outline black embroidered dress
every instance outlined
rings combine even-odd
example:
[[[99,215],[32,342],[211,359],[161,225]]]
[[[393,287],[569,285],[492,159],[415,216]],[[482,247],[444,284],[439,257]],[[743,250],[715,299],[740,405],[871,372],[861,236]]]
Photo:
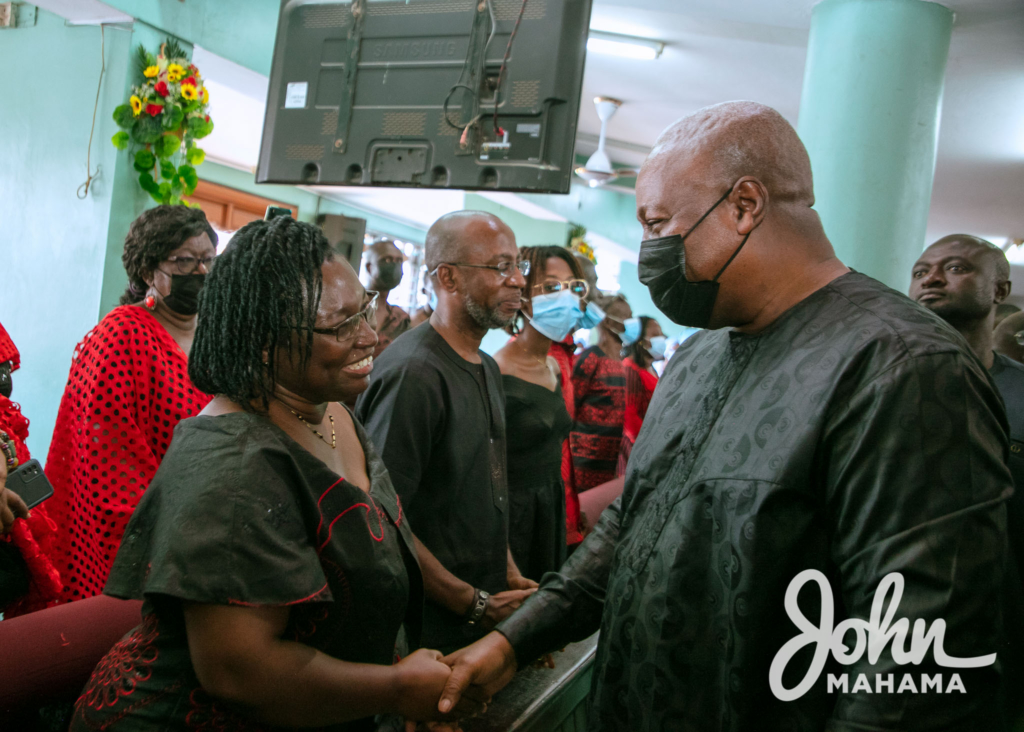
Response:
[[[371,484],[369,493],[345,481],[265,418],[244,412],[213,417],[199,416],[182,422],[158,472],[131,519],[104,593],[117,597],[144,599],[143,622],[125,637],[101,660],[76,704],[71,730],[172,731],[281,729],[255,722],[243,709],[205,693],[191,665],[181,603],[254,606],[291,606],[291,617],[284,637],[310,646],[341,660],[386,665],[395,661],[397,635],[403,622],[415,648],[422,610],[422,582],[409,531],[385,467],[357,422]],[[328,727],[335,732],[360,732],[377,729],[371,718]]]

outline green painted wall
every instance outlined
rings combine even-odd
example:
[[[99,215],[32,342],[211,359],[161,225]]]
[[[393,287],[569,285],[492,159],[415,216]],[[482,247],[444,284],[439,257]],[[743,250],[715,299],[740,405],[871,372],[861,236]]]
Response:
[[[112,202],[103,267],[102,284],[98,315],[100,319],[116,306],[128,283],[122,260],[123,247],[131,222],[145,210],[157,204],[138,186],[138,173],[133,169],[131,150],[115,151],[116,167],[112,184]],[[142,22],[135,22],[133,26],[126,68],[120,79],[110,77],[111,89],[120,81],[121,87],[120,94],[112,96],[109,105],[105,104],[98,115],[109,121],[114,108],[125,102],[130,96],[131,87],[140,81],[133,56],[139,44],[156,53],[169,35]],[[107,148],[113,149],[110,140],[111,134],[98,141]],[[192,46],[186,42],[181,42],[182,47],[191,58]]]
[[[465,197],[464,207],[468,210],[476,210],[489,212],[500,218],[513,230],[518,246],[566,245],[569,227],[566,222],[535,219],[480,195],[468,192]]]
[[[160,30],[174,35],[257,72],[269,76],[281,0],[105,0],[108,4]]]
[[[122,101],[131,45],[131,32],[109,28],[104,31],[106,73],[101,93],[92,148],[92,165],[102,171],[84,200],[76,197],[76,190],[86,177],[86,159],[90,126],[101,68],[101,30],[97,27],[68,27],[56,16],[39,9],[36,26],[0,31],[0,67],[8,72],[0,76],[0,222],[0,251],[7,275],[0,290],[0,318],[23,354],[22,369],[15,375],[13,395],[32,422],[29,449],[42,461],[45,457],[74,346],[97,321],[108,229],[118,189],[118,154],[109,141],[116,129],[109,113]]]

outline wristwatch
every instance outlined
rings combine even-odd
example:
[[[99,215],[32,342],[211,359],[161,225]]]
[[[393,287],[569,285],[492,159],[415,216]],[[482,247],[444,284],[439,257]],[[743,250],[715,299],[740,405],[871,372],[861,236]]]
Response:
[[[490,595],[485,591],[478,589],[474,589],[474,597],[466,616],[466,623],[469,625],[476,625],[484,616],[489,600]]]

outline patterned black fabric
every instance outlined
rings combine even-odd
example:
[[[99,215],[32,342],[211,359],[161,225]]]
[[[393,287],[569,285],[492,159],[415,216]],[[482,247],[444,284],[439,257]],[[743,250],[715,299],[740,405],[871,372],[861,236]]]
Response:
[[[725,330],[705,332],[691,338],[673,358],[659,383],[629,464],[624,492],[566,566],[499,629],[510,639],[521,663],[595,630],[601,614],[601,638],[593,676],[591,730],[631,732],[678,730],[892,730],[985,729],[998,679],[998,668],[948,669],[936,668],[931,651],[920,666],[896,666],[888,646],[873,666],[865,655],[850,667],[829,662],[826,673],[867,674],[874,690],[875,674],[913,675],[960,672],[967,694],[827,693],[825,673],[803,697],[783,703],[769,689],[769,666],[784,643],[799,633],[784,609],[785,590],[798,572],[815,568],[829,577],[836,603],[836,623],[847,617],[868,619],[874,591],[885,574],[901,571],[907,584],[896,617],[946,620],[945,652],[965,658],[1000,651],[1006,529],[1005,502],[1010,493],[1006,420],[988,375],[961,338],[937,317],[868,277],[849,272],[798,304],[757,337]],[[794,688],[808,668],[813,647],[805,647],[786,668],[785,687]],[[817,592],[805,590],[798,602],[806,618],[819,619]]]

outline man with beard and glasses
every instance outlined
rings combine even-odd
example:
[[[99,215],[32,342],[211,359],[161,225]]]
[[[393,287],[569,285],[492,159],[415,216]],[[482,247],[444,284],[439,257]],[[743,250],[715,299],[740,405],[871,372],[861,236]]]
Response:
[[[1017,490],[1007,503],[1008,514],[1007,527],[1011,549],[1007,601],[1004,618],[1008,644],[1003,655],[1006,690],[1024,688],[1024,588],[1021,583],[1021,569],[1024,565],[1024,365],[996,351],[994,326],[999,306],[1011,292],[1010,265],[1004,252],[992,243],[973,235],[955,234],[940,239],[927,248],[912,268],[910,297],[946,321],[962,335],[988,370],[1005,404],[1009,425],[1010,451],[1008,464]],[[1013,705],[1012,714],[1024,713],[1024,700],[1019,693],[1006,695]]]
[[[528,266],[520,262],[513,232],[498,217],[482,212],[463,211],[445,215],[431,226],[425,242],[426,265],[438,302],[429,320],[397,341],[376,361],[369,389],[358,399],[357,413],[390,472],[416,540],[427,595],[422,634],[423,646],[450,652],[477,639],[509,615],[533,592],[537,584],[522,577],[509,550],[504,394],[498,364],[478,347],[488,330],[509,326],[520,307]]]
[[[985,368],[953,328],[890,288],[849,269],[837,258],[815,211],[810,159],[795,131],[777,111],[753,102],[729,102],[697,111],[674,124],[659,138],[636,180],[637,213],[645,235],[637,270],[659,310],[680,325],[707,329],[688,339],[669,363],[650,404],[627,467],[624,491],[558,573],[550,573],[525,605],[484,639],[446,659],[454,667],[438,709],[446,711],[464,688],[481,700],[537,657],[601,629],[590,693],[589,732],[936,730],[997,729],[1002,586],[1007,545],[1005,503],[1012,491],[1005,415]],[[906,624],[943,630],[943,642],[910,661],[908,639],[891,637]],[[878,587],[888,587],[887,615],[870,620]],[[943,694],[923,689],[922,674],[943,677]],[[954,672],[965,690],[947,693]],[[891,628],[883,640],[863,626]],[[952,668],[944,654],[968,661]]]
[[[406,258],[391,238],[382,237],[373,242],[366,250],[366,268],[369,278],[368,289],[379,293],[379,308],[377,316],[377,327],[378,343],[374,352],[374,358],[379,357],[392,342],[411,328],[411,316],[402,307],[388,303],[390,292],[398,287],[403,277],[403,264]]]

